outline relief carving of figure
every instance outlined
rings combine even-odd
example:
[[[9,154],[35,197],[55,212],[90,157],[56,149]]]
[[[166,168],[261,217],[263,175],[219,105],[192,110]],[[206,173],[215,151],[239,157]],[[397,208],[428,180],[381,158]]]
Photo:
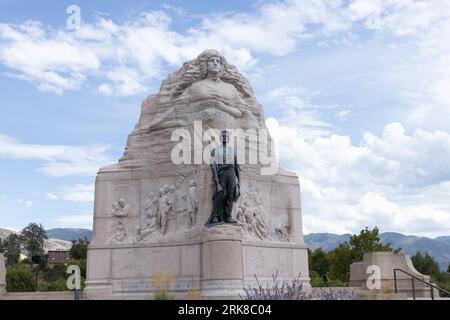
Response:
[[[239,224],[245,233],[256,237],[262,240],[263,239],[271,238],[272,237],[270,229],[265,221],[264,216],[264,209],[260,191],[258,187],[254,187],[250,182],[248,190],[241,192],[243,193],[238,205],[237,219]]]
[[[161,225],[162,234],[165,235],[167,231],[168,227],[168,223],[172,212],[173,200],[171,203],[170,194],[170,187],[167,185],[160,189],[159,208],[159,213],[158,213],[161,218],[160,227]]]
[[[263,118],[261,113],[260,106],[256,105],[254,100],[252,91],[247,81],[240,76],[235,67],[229,64],[223,56],[216,50],[206,50],[196,59],[187,64],[185,69],[180,70],[182,76],[180,81],[174,91],[175,96],[180,94],[176,103],[183,110],[182,106],[189,105],[190,113],[194,120],[201,120],[207,122],[214,120],[216,122],[208,124],[219,128],[219,124],[230,123],[234,123],[234,120],[245,119],[245,121],[240,121],[239,126],[259,127]]]
[[[117,224],[114,236],[114,240],[117,242],[123,242],[125,239],[127,235],[127,230],[125,226],[119,221]]]
[[[128,216],[130,208],[130,206],[125,197],[121,197],[113,204],[112,208],[111,215],[115,217],[124,217]]]
[[[140,241],[160,228],[159,223],[160,220],[158,214],[159,214],[158,209],[158,199],[154,193],[150,192],[148,199],[145,202],[143,207],[145,215],[145,220],[143,224],[137,229],[136,236],[136,241]]]
[[[197,189],[197,184],[195,180],[191,180],[190,182],[190,186],[187,199],[187,210],[189,215],[190,221],[190,226],[196,225],[198,208],[199,202],[198,204]]]

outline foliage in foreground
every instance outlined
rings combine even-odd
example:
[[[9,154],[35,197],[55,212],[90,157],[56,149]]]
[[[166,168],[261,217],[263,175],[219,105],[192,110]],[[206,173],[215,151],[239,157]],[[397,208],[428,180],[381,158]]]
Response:
[[[175,278],[174,276],[170,274],[166,274],[162,272],[155,272],[152,277],[152,284],[154,292],[154,299],[157,300],[172,300],[176,297],[168,292],[173,289],[173,285],[175,282]]]
[[[411,257],[414,267],[421,273],[430,276],[431,282],[436,283],[438,287],[450,292],[450,272],[441,272],[438,264],[434,257],[427,252],[423,255],[417,251],[415,255]],[[448,297],[449,295],[441,291],[440,294],[443,297]]]
[[[313,295],[313,291],[304,288],[303,283],[300,279],[300,275],[295,279],[291,281],[281,281],[277,279],[278,271],[272,277],[272,282],[263,286],[255,274],[256,286],[252,286],[250,285],[244,288],[244,294],[240,297],[245,300],[310,300],[314,299],[321,300],[354,300],[358,299],[358,296],[354,290],[343,288],[322,288],[318,290]]]
[[[6,278],[6,290],[9,292],[31,292],[36,291],[35,278],[33,272],[28,268],[24,268],[19,265],[15,265],[7,267]]]

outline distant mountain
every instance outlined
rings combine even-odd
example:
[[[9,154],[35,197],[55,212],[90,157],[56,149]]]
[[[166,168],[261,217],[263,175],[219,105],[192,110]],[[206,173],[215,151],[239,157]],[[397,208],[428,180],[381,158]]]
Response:
[[[347,234],[340,235],[328,233],[312,233],[304,236],[305,241],[310,249],[314,251],[315,250],[320,247],[326,251],[330,251],[336,248],[340,244],[344,242],[349,240],[351,235]]]
[[[63,240],[70,241],[74,240],[83,239],[85,236],[90,242],[92,239],[92,230],[87,229],[67,228],[54,228],[56,229],[52,229],[46,230],[48,238],[58,239]]]
[[[450,236],[441,236],[434,239],[442,242],[450,243]]]
[[[0,228],[0,239],[4,239],[8,237],[11,233],[14,233],[14,231],[6,229]]]
[[[390,232],[380,233],[380,239],[382,243],[391,242],[393,248],[401,247],[403,253],[411,256],[416,254],[417,250],[423,255],[426,251],[433,256],[440,266],[441,270],[446,270],[450,260],[450,240],[448,236],[439,237],[435,239],[431,239],[425,237],[409,236],[398,233]],[[311,250],[314,250],[321,246],[325,251],[330,251],[337,247],[339,244],[349,240],[350,236],[349,234],[340,235],[325,233],[313,233],[311,234],[305,235],[305,241]]]

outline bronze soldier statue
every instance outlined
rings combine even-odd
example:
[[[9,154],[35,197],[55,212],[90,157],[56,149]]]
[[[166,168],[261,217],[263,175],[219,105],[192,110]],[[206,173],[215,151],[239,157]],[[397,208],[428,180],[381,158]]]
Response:
[[[212,150],[211,154],[213,161],[211,164],[212,173],[216,191],[213,200],[213,211],[210,217],[206,223],[206,226],[210,226],[221,223],[238,224],[232,217],[233,202],[236,202],[240,195],[240,168],[237,162],[237,156],[233,149],[228,146],[229,138],[228,132],[226,130],[222,130],[221,137],[222,146],[216,148]]]

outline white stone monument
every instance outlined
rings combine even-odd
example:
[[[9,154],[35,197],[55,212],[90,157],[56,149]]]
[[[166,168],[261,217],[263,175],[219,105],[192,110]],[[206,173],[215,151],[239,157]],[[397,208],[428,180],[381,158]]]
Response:
[[[398,292],[404,294],[408,297],[413,297],[413,276],[425,282],[414,279],[414,288],[416,297],[431,297],[431,287],[425,284],[424,282],[430,283],[430,276],[419,273],[415,268],[409,256],[400,253],[396,254],[392,252],[370,252],[364,254],[363,261],[355,262],[350,265],[350,286],[371,290],[375,293],[384,291],[394,293],[395,288],[394,269],[399,269],[404,271],[396,271],[397,288]],[[434,297],[439,297],[439,291],[433,290]],[[379,288],[374,287],[377,279],[379,282]]]
[[[6,294],[6,275],[5,258],[4,256],[1,252],[0,255],[0,296]]]
[[[202,298],[235,298],[256,275],[260,281],[269,281],[278,270],[278,280],[292,280],[298,277],[309,286],[307,248],[303,240],[299,181],[297,175],[274,166],[275,155],[273,151],[262,161],[254,162],[255,151],[258,158],[271,146],[271,140],[264,141],[265,124],[262,107],[257,101],[248,82],[239,71],[215,50],[207,50],[193,60],[187,62],[163,81],[159,93],[150,96],[143,101],[139,120],[133,132],[129,135],[124,153],[118,163],[100,169],[96,177],[93,240],[89,247],[85,297],[90,298],[153,298],[152,276],[157,272],[164,272],[176,278],[171,292],[182,299],[188,291],[200,291]],[[234,134],[238,156],[245,158],[241,162],[241,196],[234,205],[232,217],[238,221],[239,225],[221,224],[207,228],[205,224],[211,214],[213,197],[215,190],[209,163],[204,161],[203,152],[215,140],[208,135],[209,131],[227,129]],[[259,143],[250,143],[252,131],[258,133]],[[191,136],[188,152],[181,152],[176,146],[185,146]],[[175,163],[174,156],[187,156],[182,164]],[[247,143],[239,148],[237,143],[247,136]]]

